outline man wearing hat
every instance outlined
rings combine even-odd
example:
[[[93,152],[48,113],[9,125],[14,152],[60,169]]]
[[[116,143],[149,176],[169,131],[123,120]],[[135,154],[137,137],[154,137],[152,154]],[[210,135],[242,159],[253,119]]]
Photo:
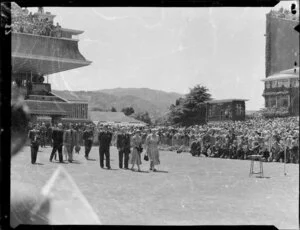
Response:
[[[102,131],[100,131],[98,135],[99,145],[100,168],[104,168],[104,154],[105,156],[107,169],[111,169],[110,164],[110,146],[112,138],[112,133],[109,131],[107,126],[104,126]]]
[[[130,150],[130,137],[129,133],[125,132],[125,128],[121,128],[120,132],[117,136],[117,148],[119,152],[119,167],[120,169],[123,168],[123,158],[124,160],[124,168],[127,169],[128,169],[129,156]]]
[[[89,155],[90,152],[92,147],[94,134],[92,129],[92,125],[86,125],[86,128],[84,132],[83,133],[83,137],[85,149],[85,158],[88,159]]]
[[[52,143],[53,148],[50,157],[50,162],[51,162],[56,153],[56,151],[58,151],[59,157],[59,162],[62,163],[63,161],[62,151],[63,143],[63,138],[64,132],[62,128],[62,124],[60,122],[58,125],[58,128],[53,129],[52,132]]]

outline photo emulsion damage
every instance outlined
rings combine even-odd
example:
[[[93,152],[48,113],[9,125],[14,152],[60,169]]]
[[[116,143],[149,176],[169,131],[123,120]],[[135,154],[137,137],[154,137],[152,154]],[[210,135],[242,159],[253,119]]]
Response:
[[[21,224],[46,225],[272,225],[279,229],[299,229],[299,32],[295,29],[299,24],[299,1],[284,1],[273,7],[45,7],[25,7],[12,2],[10,30],[11,42],[11,88],[12,122],[11,129],[10,226],[15,227]],[[4,6],[0,16],[5,18]]]

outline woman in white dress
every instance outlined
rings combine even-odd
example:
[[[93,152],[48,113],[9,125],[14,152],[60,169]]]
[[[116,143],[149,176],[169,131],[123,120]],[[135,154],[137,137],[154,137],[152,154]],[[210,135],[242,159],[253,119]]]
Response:
[[[147,136],[146,141],[146,153],[148,156],[150,160],[150,170],[157,171],[155,168],[155,166],[160,164],[159,155],[158,145],[159,141],[159,137],[156,129],[153,129],[151,133]]]
[[[131,154],[130,160],[130,164],[132,164],[131,170],[135,170],[134,169],[135,164],[137,164],[138,170],[140,173],[140,165],[142,164],[141,159],[141,155],[142,139],[140,135],[140,131],[138,130],[137,130],[131,140],[132,149]]]

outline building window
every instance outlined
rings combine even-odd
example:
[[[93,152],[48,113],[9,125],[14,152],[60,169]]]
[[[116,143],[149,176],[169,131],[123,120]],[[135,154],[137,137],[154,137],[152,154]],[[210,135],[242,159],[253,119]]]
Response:
[[[208,111],[209,117],[211,117],[213,113],[211,112],[213,112],[212,109],[213,106],[209,107]]]
[[[291,87],[295,87],[296,85],[296,79],[290,79],[290,83]]]
[[[271,86],[271,85],[269,81],[268,81],[266,83],[265,81],[265,86],[268,90]]]
[[[267,105],[268,103],[268,107],[272,107],[276,106],[276,97],[270,97],[269,96],[268,101]]]
[[[272,83],[272,88],[277,88],[277,81],[272,81],[272,82],[271,85]]]
[[[282,83],[284,87],[289,88],[290,86],[290,84],[289,79],[284,79],[286,80],[282,80]]]
[[[213,117],[216,112],[216,105],[211,105],[209,108],[209,116],[212,117]]]
[[[287,79],[283,80],[278,80],[278,87],[287,87],[288,89],[289,85],[289,80]]]
[[[280,95],[282,96],[278,96],[277,101],[278,99],[278,107],[288,107],[289,103],[288,101],[289,101],[288,95]]]
[[[236,115],[238,116],[242,115],[242,104],[236,104]]]

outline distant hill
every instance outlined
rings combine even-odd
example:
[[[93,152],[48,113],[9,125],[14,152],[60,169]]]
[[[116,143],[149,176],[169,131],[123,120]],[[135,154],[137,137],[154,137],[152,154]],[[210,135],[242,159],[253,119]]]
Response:
[[[96,108],[104,110],[109,110],[114,107],[119,111],[125,107],[133,107],[136,112],[143,112],[147,111],[152,118],[157,118],[165,114],[168,110],[170,105],[175,102],[178,98],[184,96],[177,93],[170,92],[172,93],[162,91],[145,88],[116,88],[114,89],[109,89],[94,91],[63,91],[53,90],[53,93],[66,99],[73,100],[84,100],[88,101],[89,105],[89,110]]]

